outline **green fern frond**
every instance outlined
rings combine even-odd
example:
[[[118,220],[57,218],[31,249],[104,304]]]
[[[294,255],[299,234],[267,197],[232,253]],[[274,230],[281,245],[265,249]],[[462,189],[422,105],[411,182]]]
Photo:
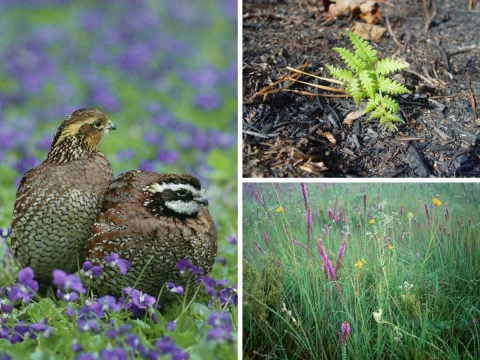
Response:
[[[364,70],[359,73],[358,77],[360,81],[362,86],[365,90],[369,97],[372,98],[374,97],[377,90],[377,83],[375,74],[373,70],[369,69],[368,70]]]
[[[411,92],[403,85],[396,81],[389,78],[387,78],[382,75],[381,75],[379,76],[378,77],[378,89],[382,92],[393,94],[406,94]]]
[[[356,78],[354,78],[349,82],[346,91],[347,89],[347,95],[353,97],[354,101],[358,107],[360,101],[364,96],[364,92],[361,86],[360,80]]]
[[[376,95],[372,98],[370,98],[364,111],[365,114],[370,112],[379,106],[380,102],[381,102],[382,98],[379,94],[374,94]]]
[[[350,71],[346,69],[342,69],[331,65],[327,65],[326,67],[332,76],[337,79],[344,82],[348,82],[352,80],[354,76],[354,74]]]
[[[385,108],[384,108],[380,106],[376,108],[375,108],[370,115],[368,119],[369,120],[377,119],[381,118],[385,116],[386,112]]]
[[[378,119],[380,127],[394,131],[398,130],[394,123],[403,121],[397,114],[399,110],[399,104],[388,94],[406,94],[411,92],[405,86],[396,81],[384,76],[398,70],[405,69],[409,64],[391,59],[378,60],[376,56],[377,52],[368,42],[362,39],[351,31],[346,31],[356,52],[343,48],[333,48],[339,54],[349,69],[343,69],[333,66],[327,65],[327,69],[334,77],[342,82],[348,97],[352,97],[358,107],[361,99],[366,98],[368,99],[367,105],[364,111],[365,114],[370,113],[369,120]]]
[[[400,117],[395,114],[391,113],[392,112],[387,111],[384,116],[380,119],[379,124],[379,126],[385,126],[386,123],[397,122],[402,122],[403,124],[403,120]]]
[[[377,52],[370,44],[351,31],[346,31],[353,45],[356,54],[363,60],[370,65],[374,64],[377,60],[376,54]]]
[[[367,66],[366,62],[362,60],[359,56],[353,53],[349,50],[344,48],[334,48],[334,50],[338,52],[343,60],[344,60],[345,64],[354,71],[358,72],[362,70]]]
[[[380,74],[384,75],[400,70],[404,69],[409,67],[409,65],[392,59],[386,58],[387,59],[380,60],[376,63],[375,70],[376,74]]]
[[[395,114],[396,113],[399,111],[399,106],[397,102],[394,99],[387,95],[384,95],[383,98],[383,104],[385,108]]]

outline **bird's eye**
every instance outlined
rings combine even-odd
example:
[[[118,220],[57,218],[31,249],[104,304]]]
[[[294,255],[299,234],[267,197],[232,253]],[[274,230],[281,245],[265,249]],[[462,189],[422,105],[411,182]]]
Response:
[[[181,189],[177,191],[177,195],[182,196],[182,197],[187,195],[187,190],[183,189]]]
[[[102,121],[100,120],[96,120],[93,124],[95,128],[99,129],[102,128]]]

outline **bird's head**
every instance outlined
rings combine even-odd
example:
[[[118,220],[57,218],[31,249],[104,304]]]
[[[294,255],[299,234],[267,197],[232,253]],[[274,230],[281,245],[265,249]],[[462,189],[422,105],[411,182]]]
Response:
[[[98,143],[108,134],[110,130],[115,130],[116,128],[113,122],[106,118],[104,114],[95,109],[89,108],[76,110],[68,118],[64,120],[55,133],[49,153],[48,158],[49,160],[61,163],[66,162],[85,156],[96,153]]]
[[[203,206],[208,206],[208,201],[203,192],[204,191],[199,180],[192,176],[186,174],[182,175],[162,174],[160,181],[155,181],[149,184],[144,188],[144,192],[146,199],[143,205],[148,207],[157,216],[162,215],[166,215],[184,217],[189,217],[196,216]]]

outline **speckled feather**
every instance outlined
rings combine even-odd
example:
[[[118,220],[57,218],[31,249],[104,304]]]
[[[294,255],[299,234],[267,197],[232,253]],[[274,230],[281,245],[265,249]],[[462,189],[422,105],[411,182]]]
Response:
[[[112,180],[113,175],[109,162],[96,147],[98,143],[110,130],[115,129],[115,125],[99,111],[92,109],[79,109],[63,121],[55,134],[47,159],[37,167],[27,172],[22,178],[18,190],[13,215],[11,239],[12,252],[23,267],[30,266],[34,271],[36,279],[42,284],[49,285],[52,279],[52,271],[57,268],[74,273],[84,261],[84,246],[91,232],[91,227],[101,208],[106,189]]]
[[[205,202],[199,206],[199,211],[190,215],[176,213],[164,205],[165,200],[173,200],[178,195],[173,191],[154,192],[162,184],[190,186],[200,193],[200,181],[189,175],[160,174],[137,171],[131,171],[119,176],[110,186],[105,199],[104,212],[99,215],[93,227],[93,236],[89,239],[86,249],[86,259],[102,267],[102,274],[93,281],[92,288],[100,294],[120,295],[123,286],[133,286],[144,268],[144,272],[136,288],[157,297],[165,282],[169,281],[185,287],[187,279],[178,275],[175,265],[179,260],[188,259],[202,270],[203,274],[207,274],[211,271],[217,252],[217,236],[216,229]],[[126,276],[122,276],[118,270],[107,265],[102,257],[116,253],[132,263]],[[170,298],[168,291],[164,289],[162,295],[163,300]],[[195,288],[192,283],[190,289]]]

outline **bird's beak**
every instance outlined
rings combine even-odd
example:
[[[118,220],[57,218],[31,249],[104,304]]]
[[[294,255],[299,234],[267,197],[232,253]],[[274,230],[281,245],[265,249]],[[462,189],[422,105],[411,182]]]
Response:
[[[208,200],[205,195],[204,195],[202,191],[198,197],[194,199],[196,203],[206,206],[208,206]]]
[[[106,130],[116,130],[116,126],[115,125],[112,121],[108,120]]]

